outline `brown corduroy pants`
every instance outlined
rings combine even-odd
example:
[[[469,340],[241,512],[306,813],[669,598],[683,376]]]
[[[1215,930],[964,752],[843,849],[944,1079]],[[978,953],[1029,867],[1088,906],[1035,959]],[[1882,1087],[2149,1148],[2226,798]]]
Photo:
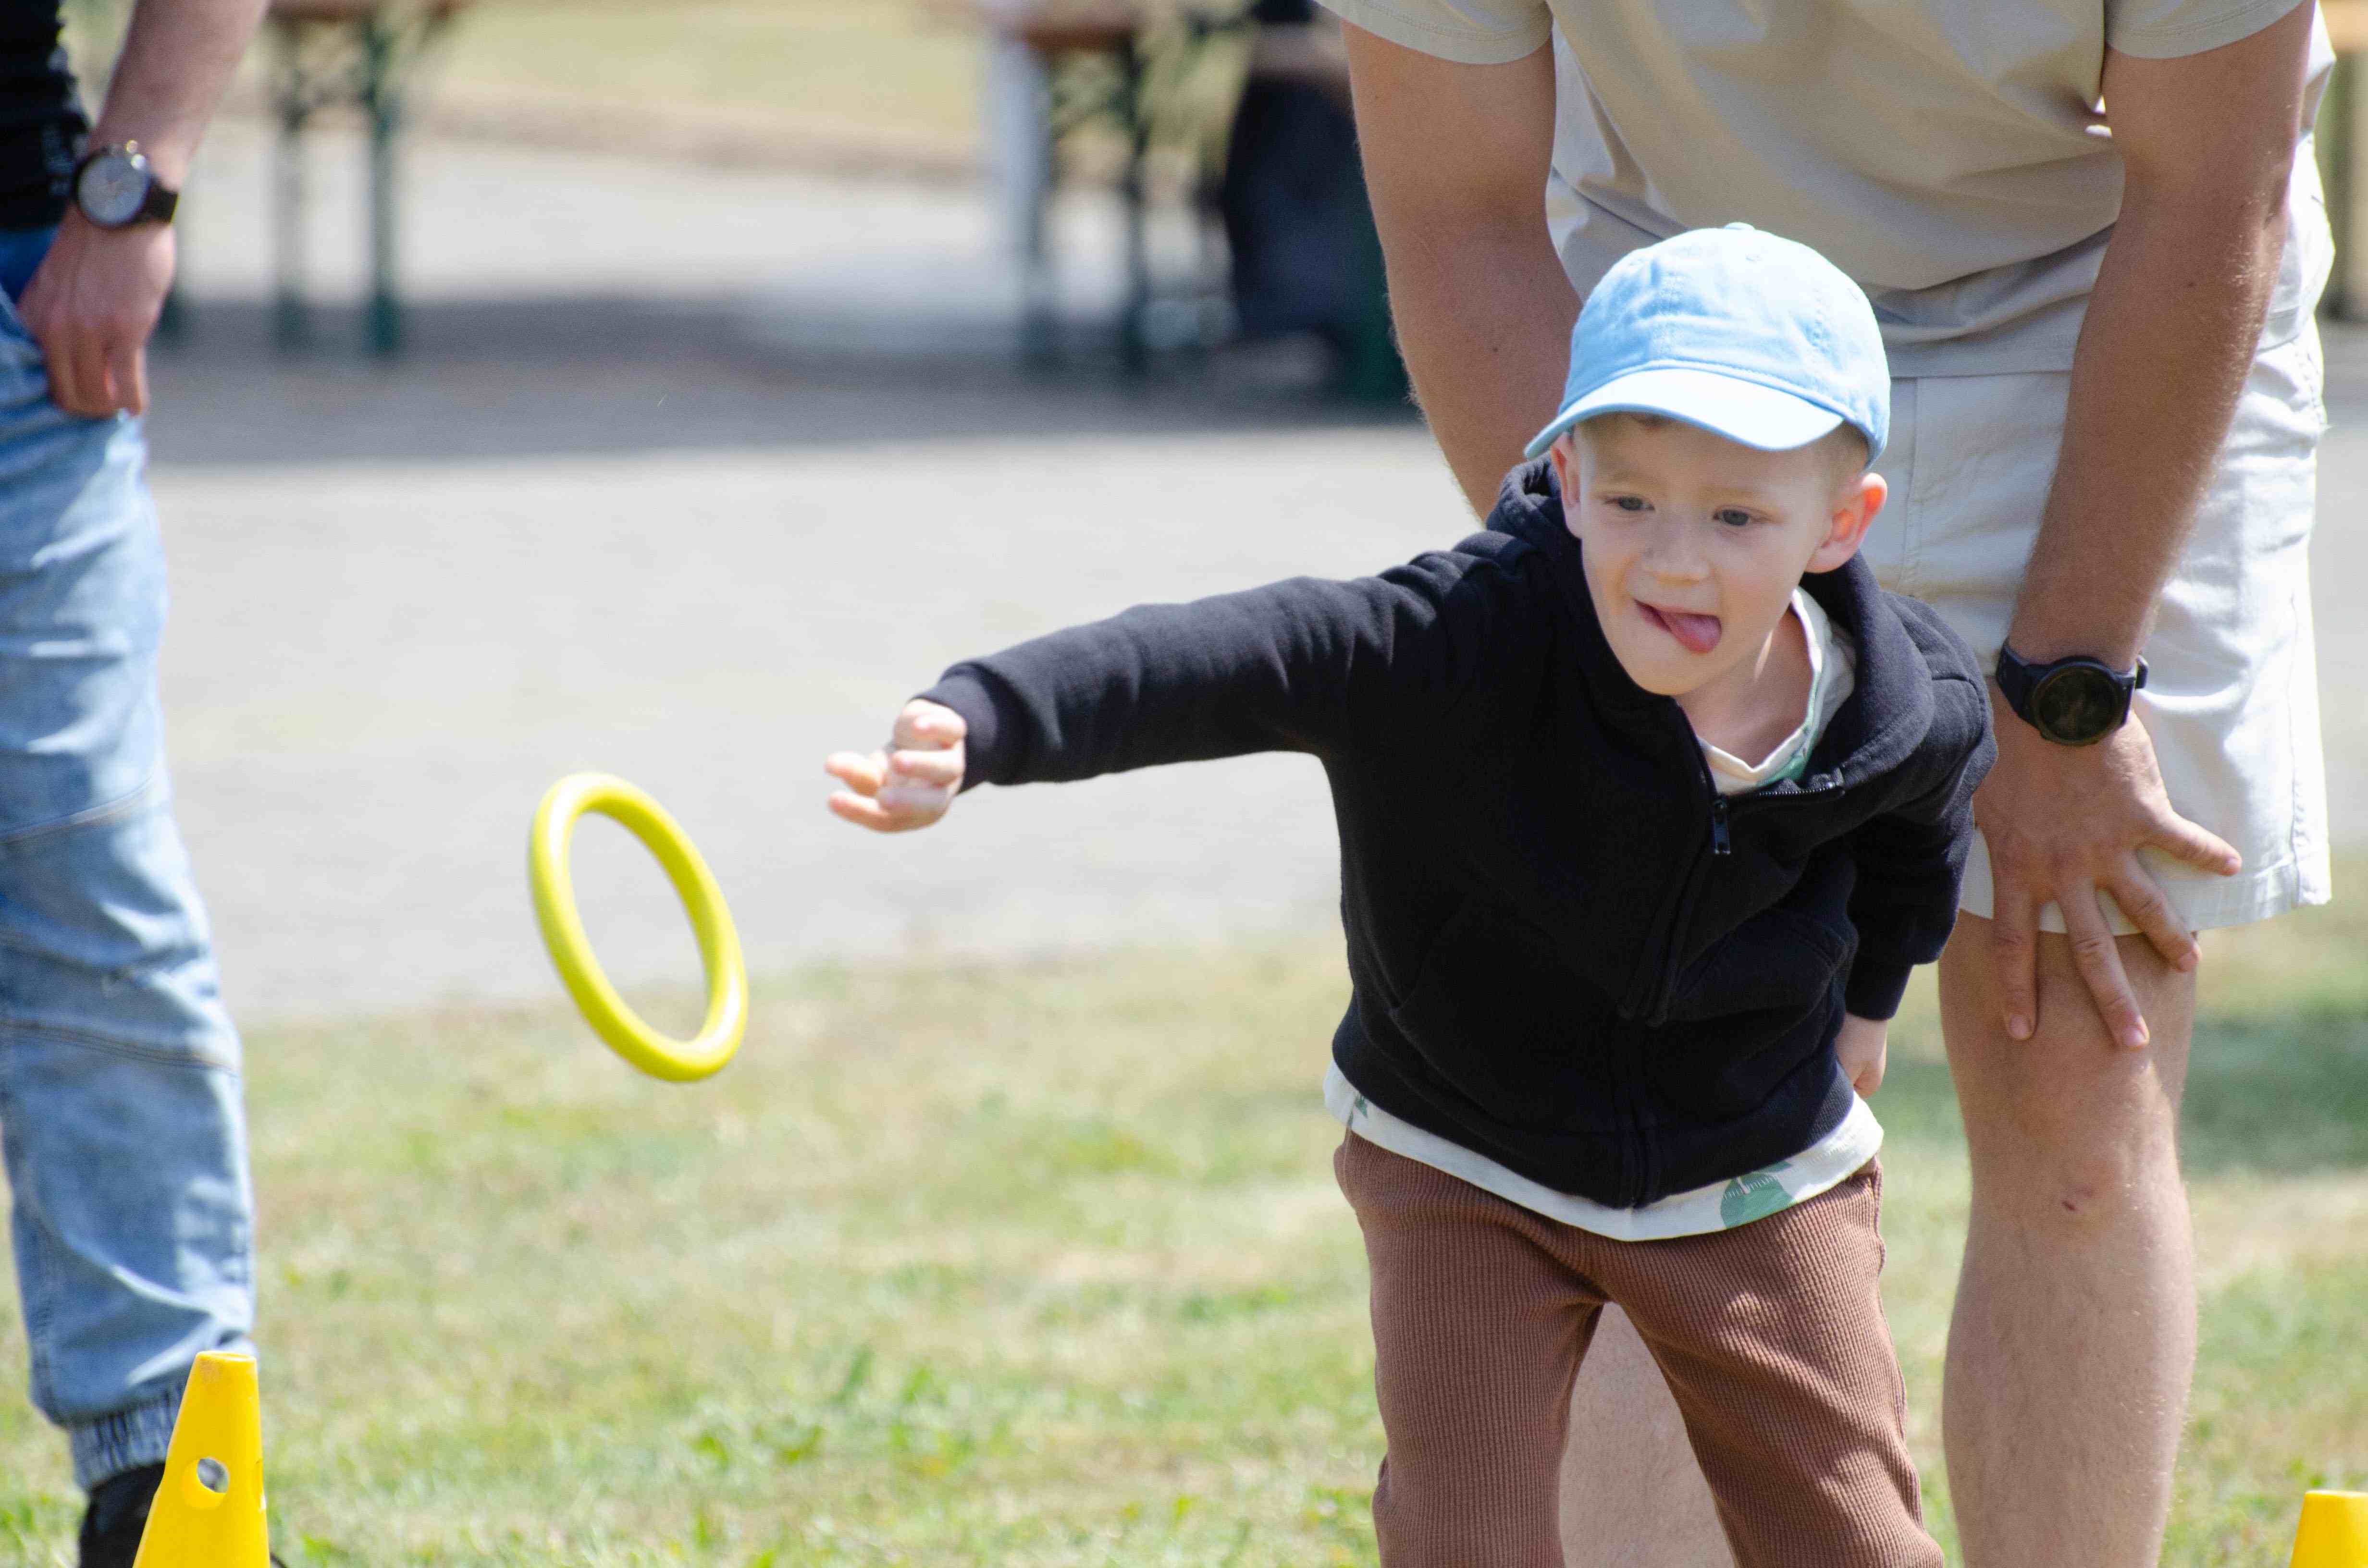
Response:
[[[1942,1553],[1921,1527],[1918,1480],[1904,1440],[1904,1392],[1876,1289],[1884,1254],[1877,1229],[1881,1177],[1874,1163],[1827,1193],[1733,1231],[1663,1241],[1611,1241],[1543,1216],[1349,1133],[1336,1156],[1336,1173],[1364,1232],[1371,1268],[1378,1401],[1388,1445],[1372,1506],[1383,1568],[1563,1568],[1558,1488],[1573,1382],[1604,1303],[1627,1311],[1675,1395],[1740,1568],[1939,1568]]]

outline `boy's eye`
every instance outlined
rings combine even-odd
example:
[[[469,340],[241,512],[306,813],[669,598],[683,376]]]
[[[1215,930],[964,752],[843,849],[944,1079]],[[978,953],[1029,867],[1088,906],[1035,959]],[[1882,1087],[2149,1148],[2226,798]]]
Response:
[[[1753,514],[1739,507],[1725,507],[1713,513],[1714,519],[1724,525],[1733,528],[1746,528],[1754,520]]]
[[[1631,494],[1614,496],[1611,498],[1611,504],[1619,509],[1629,512],[1642,512],[1647,508],[1648,504],[1643,497]]]

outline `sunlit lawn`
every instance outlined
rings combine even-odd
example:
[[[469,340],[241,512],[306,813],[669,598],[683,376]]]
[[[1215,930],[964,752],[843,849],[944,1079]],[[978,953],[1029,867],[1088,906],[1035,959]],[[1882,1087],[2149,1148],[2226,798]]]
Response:
[[[803,134],[853,151],[868,133],[881,138],[884,164],[896,167],[899,151],[921,147],[958,159],[976,145],[983,43],[974,13],[960,0],[474,0],[441,35],[411,81],[431,110],[446,96],[466,99],[480,122],[496,115],[505,97],[529,98],[541,119],[569,102],[613,122],[588,128],[604,149],[630,148],[632,113],[734,116],[768,142]],[[131,0],[66,0],[67,40],[79,72],[93,85],[105,81]],[[267,40],[250,51],[245,69],[257,101],[271,48]],[[642,143],[663,152],[668,141],[643,125]]]
[[[527,89],[668,108],[734,110],[847,132],[869,127],[899,138],[925,138],[965,149],[975,142],[982,52],[979,31],[963,6],[909,0],[671,0],[656,6],[640,0],[488,0],[461,18],[436,71],[436,79],[463,87]]]
[[[709,1084],[673,1088],[634,1076],[559,1010],[426,1013],[252,1039],[251,1103],[263,1215],[268,1464],[276,1542],[292,1564],[1315,1564],[1372,1561],[1364,1493],[1379,1454],[1357,1232],[1333,1186],[1316,1082],[1342,984],[1331,941],[1271,949],[1139,954],[1035,966],[823,969],[771,983],[741,1060]],[[2368,917],[2339,909],[2220,944],[2188,1139],[2207,1291],[2201,1374],[2169,1562],[2282,1563],[2302,1490],[2368,1478]],[[1937,1440],[1939,1361],[1965,1198],[1961,1143],[1925,1001],[1917,1002],[1879,1106],[1889,1126],[1889,1306],[1907,1364],[1916,1440],[1942,1531],[1950,1526]],[[0,1401],[0,1560],[66,1562],[78,1506],[56,1437],[13,1397]],[[24,1364],[14,1299],[0,1300],[0,1367]]]

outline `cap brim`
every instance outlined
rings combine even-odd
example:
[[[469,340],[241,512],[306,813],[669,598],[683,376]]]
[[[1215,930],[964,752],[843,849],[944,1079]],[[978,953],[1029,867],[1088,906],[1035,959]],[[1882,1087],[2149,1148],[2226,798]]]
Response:
[[[1846,422],[1840,415],[1787,392],[1706,369],[1668,368],[1642,370],[1614,379],[1565,407],[1528,445],[1524,456],[1533,459],[1544,452],[1560,435],[1584,420],[1600,415],[1622,412],[1661,415],[1691,424],[1744,445],[1765,450],[1786,450],[1817,440]]]

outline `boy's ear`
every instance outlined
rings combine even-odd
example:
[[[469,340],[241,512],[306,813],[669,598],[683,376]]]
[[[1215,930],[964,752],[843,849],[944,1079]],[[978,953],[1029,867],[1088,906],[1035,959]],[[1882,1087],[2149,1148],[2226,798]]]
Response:
[[[1804,570],[1812,574],[1832,571],[1848,562],[1860,549],[1869,528],[1887,500],[1887,483],[1880,474],[1868,472],[1851,483],[1832,515],[1828,534],[1814,553]]]
[[[1575,503],[1575,488],[1577,479],[1574,437],[1571,431],[1565,430],[1558,436],[1549,448],[1548,453],[1565,511]]]

